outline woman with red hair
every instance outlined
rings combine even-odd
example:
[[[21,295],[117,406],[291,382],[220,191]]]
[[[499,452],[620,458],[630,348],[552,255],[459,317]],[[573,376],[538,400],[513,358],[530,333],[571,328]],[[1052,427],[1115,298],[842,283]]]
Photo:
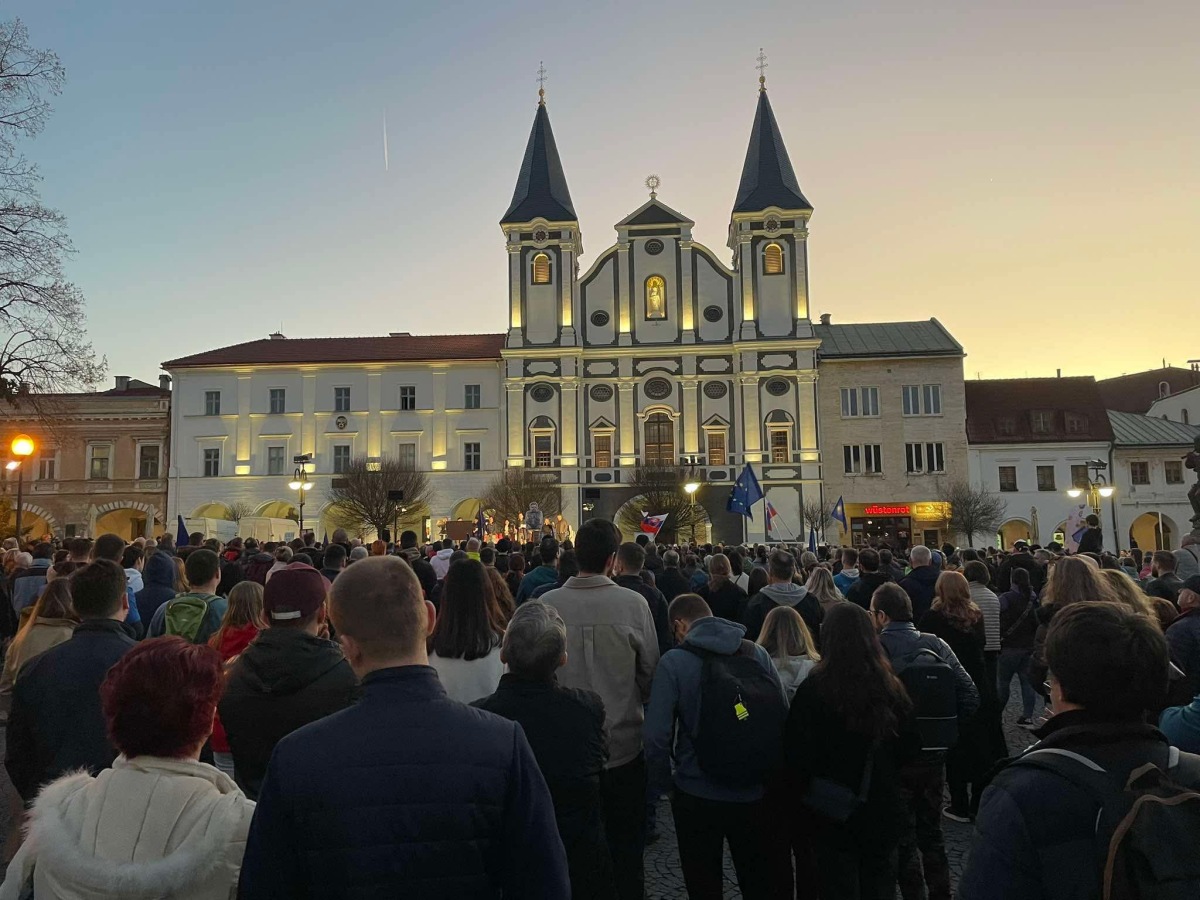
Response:
[[[198,759],[211,730],[215,708],[223,687],[220,655],[215,649],[172,636],[149,639],[131,650],[110,669],[99,691],[110,739],[120,752],[112,767],[94,775],[84,772],[65,776],[43,787],[30,813],[27,839],[10,865],[0,893],[0,900],[15,900],[31,888],[34,897],[170,897],[174,900],[228,900],[236,886],[247,834],[254,807],[228,776]]]

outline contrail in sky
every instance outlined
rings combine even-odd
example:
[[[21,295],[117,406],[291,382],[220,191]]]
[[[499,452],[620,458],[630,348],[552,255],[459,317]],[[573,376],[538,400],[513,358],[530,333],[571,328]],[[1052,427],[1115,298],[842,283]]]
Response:
[[[383,152],[385,167],[385,172],[389,170],[388,141],[387,131],[386,112],[385,110],[383,117]]]

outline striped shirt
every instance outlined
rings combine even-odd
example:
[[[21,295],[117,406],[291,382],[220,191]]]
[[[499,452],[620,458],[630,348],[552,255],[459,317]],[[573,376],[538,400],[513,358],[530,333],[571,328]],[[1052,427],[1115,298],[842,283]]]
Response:
[[[970,586],[971,598],[980,609],[983,615],[985,634],[985,652],[1001,651],[1000,606],[998,596],[985,585],[972,582]]]

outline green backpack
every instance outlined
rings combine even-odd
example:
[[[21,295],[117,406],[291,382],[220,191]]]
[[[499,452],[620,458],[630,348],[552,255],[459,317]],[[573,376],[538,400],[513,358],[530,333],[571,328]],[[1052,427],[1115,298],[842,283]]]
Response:
[[[164,618],[164,634],[181,636],[193,644],[206,643],[219,627],[219,621],[213,622],[216,617],[212,602],[216,597],[196,594],[184,594],[168,602]]]

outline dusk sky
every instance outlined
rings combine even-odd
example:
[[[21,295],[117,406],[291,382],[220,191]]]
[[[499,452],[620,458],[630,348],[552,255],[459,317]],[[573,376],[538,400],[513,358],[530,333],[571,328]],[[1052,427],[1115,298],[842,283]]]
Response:
[[[90,334],[112,373],[156,380],[161,360],[284,331],[289,336],[503,331],[508,260],[498,222],[510,199],[535,108],[539,59],[549,72],[547,103],[583,235],[585,269],[616,238],[612,225],[646,200],[645,176],[660,175],[659,198],[696,221],[695,236],[727,262],[726,230],[754,112],[759,46],[768,53],[768,90],[801,185],[815,209],[810,225],[811,309],[845,323],[938,317],[967,349],[966,376],[1113,375],[1200,357],[1194,311],[1200,308],[1200,8],[1196,1],[966,0],[951,2],[570,3],[562,4],[277,0],[17,0],[4,8],[26,21],[32,43],[59,53],[69,79],[45,133],[22,149],[41,166],[45,201],[67,213],[78,252],[68,271],[88,297]],[[389,124],[390,172],[383,169],[383,119]]]

